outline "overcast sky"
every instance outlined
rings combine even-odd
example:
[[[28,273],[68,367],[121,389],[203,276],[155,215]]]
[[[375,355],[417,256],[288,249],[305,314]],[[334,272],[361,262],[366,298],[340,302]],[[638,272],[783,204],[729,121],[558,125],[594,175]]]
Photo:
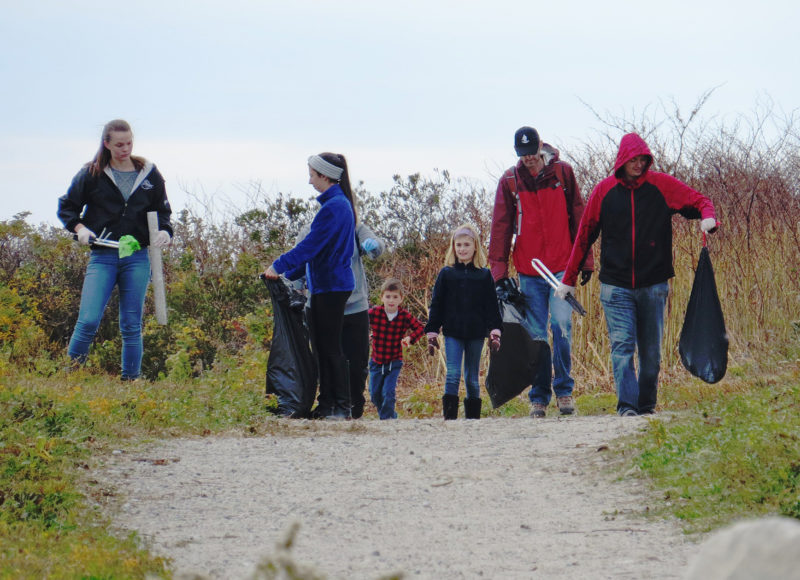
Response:
[[[800,82],[798,72],[800,3],[788,0],[742,1],[505,0],[314,1],[310,0],[140,0],[130,3],[87,0],[0,0],[0,221],[22,211],[32,211],[31,221],[57,224],[56,205],[75,173],[95,153],[105,121],[126,118],[134,128],[134,152],[155,162],[167,180],[168,193],[175,211],[189,203],[186,191],[227,200],[244,208],[249,184],[259,181],[267,191],[292,193],[305,198],[315,193],[307,183],[306,157],[325,150],[346,154],[353,181],[363,180],[368,191],[388,190],[393,174],[432,173],[435,168],[484,182],[492,189],[501,169],[514,163],[513,132],[522,125],[534,125],[546,141],[568,147],[590,137],[600,126],[584,102],[598,111],[620,114],[674,101],[688,112],[703,92],[717,86],[704,111],[723,118],[749,112],[766,95],[786,114],[800,107]]]

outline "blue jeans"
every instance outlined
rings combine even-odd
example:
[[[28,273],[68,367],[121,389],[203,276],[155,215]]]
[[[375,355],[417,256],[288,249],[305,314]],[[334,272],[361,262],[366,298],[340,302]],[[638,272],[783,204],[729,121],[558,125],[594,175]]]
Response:
[[[380,420],[392,419],[396,419],[397,415],[395,411],[396,393],[396,385],[403,362],[402,360],[396,360],[389,363],[383,364],[370,360],[369,364],[370,382],[369,387],[371,400],[378,412]]]
[[[543,357],[532,381],[532,387],[529,392],[530,403],[540,403],[547,406],[551,399],[550,379],[552,376],[552,389],[557,397],[571,396],[574,386],[574,380],[571,376],[571,342],[572,308],[565,300],[555,297],[553,290],[542,277],[519,274],[520,290],[525,299],[525,327],[534,340],[548,340],[547,324],[549,319],[552,335],[552,357]],[[563,271],[555,274],[560,281],[563,276]]]
[[[617,410],[620,414],[629,409],[642,413],[652,412],[656,407],[658,378],[660,366],[664,313],[669,287],[667,281],[643,288],[627,289],[602,283],[600,297],[604,310],[611,346],[611,359],[618,400]],[[638,380],[634,366],[634,353],[638,349]]]
[[[134,379],[140,375],[143,348],[142,335],[142,318],[146,292],[150,276],[150,264],[148,252],[145,248],[121,260],[116,249],[104,248],[92,250],[83,285],[78,319],[69,344],[68,353],[71,358],[82,362],[86,360],[90,346],[100,324],[106,306],[115,285],[119,286],[119,325],[122,338],[122,379]]]
[[[484,338],[476,339],[462,339],[445,336],[444,341],[445,345],[446,367],[445,394],[458,396],[463,359],[464,379],[467,398],[480,398],[479,371],[481,353],[484,345]]]

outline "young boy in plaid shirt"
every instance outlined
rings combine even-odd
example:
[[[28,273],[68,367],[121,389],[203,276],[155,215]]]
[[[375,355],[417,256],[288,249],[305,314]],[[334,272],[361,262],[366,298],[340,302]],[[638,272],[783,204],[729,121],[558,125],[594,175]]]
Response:
[[[400,305],[403,298],[403,286],[399,279],[389,278],[381,285],[381,297],[382,305],[374,306],[369,309],[370,326],[372,335],[372,356],[369,364],[370,378],[369,390],[372,402],[378,411],[380,420],[398,418],[395,409],[395,390],[398,377],[403,364],[402,348],[415,342],[424,335],[424,327],[418,320]]]

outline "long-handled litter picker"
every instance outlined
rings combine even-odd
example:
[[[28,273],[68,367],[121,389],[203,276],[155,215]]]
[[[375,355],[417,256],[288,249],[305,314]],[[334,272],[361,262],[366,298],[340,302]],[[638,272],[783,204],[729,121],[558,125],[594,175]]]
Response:
[[[538,271],[543,278],[554,290],[558,288],[560,282],[552,272],[538,259],[534,258],[531,262],[533,267]],[[567,294],[565,299],[575,311],[582,316],[586,316],[586,311],[576,298],[571,293]]]

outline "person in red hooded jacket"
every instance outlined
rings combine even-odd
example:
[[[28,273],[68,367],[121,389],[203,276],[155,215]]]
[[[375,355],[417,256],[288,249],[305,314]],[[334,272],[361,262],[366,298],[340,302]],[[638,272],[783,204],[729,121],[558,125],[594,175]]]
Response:
[[[562,281],[555,293],[560,299],[574,293],[578,272],[592,245],[602,232],[599,278],[601,285],[601,298],[611,345],[611,359],[618,400],[617,413],[624,416],[654,413],[656,406],[664,312],[669,289],[668,280],[674,276],[672,257],[672,215],[678,213],[689,219],[701,219],[702,232],[713,233],[717,227],[714,206],[708,198],[672,176],[651,170],[653,157],[645,141],[638,134],[630,133],[622,137],[612,175],[601,181],[594,189],[588,200]],[[638,378],[634,366],[634,353],[638,348]]]
[[[515,131],[514,146],[520,161],[505,172],[498,184],[494,205],[488,258],[499,296],[504,294],[519,298],[524,304],[525,328],[534,340],[548,341],[548,320],[552,333],[552,353],[541,357],[533,376],[529,397],[532,406],[531,417],[544,417],[551,398],[551,381],[560,413],[566,415],[574,413],[573,387],[575,382],[571,375],[571,337],[572,309],[565,301],[554,298],[553,290],[547,282],[532,266],[531,259],[538,258],[560,279],[569,257],[584,207],[584,203],[571,166],[559,159],[559,151],[546,143],[541,143],[537,130],[526,126]],[[582,284],[588,283],[594,268],[590,254],[582,268]],[[509,278],[508,265],[509,253],[519,276],[519,291]]]

